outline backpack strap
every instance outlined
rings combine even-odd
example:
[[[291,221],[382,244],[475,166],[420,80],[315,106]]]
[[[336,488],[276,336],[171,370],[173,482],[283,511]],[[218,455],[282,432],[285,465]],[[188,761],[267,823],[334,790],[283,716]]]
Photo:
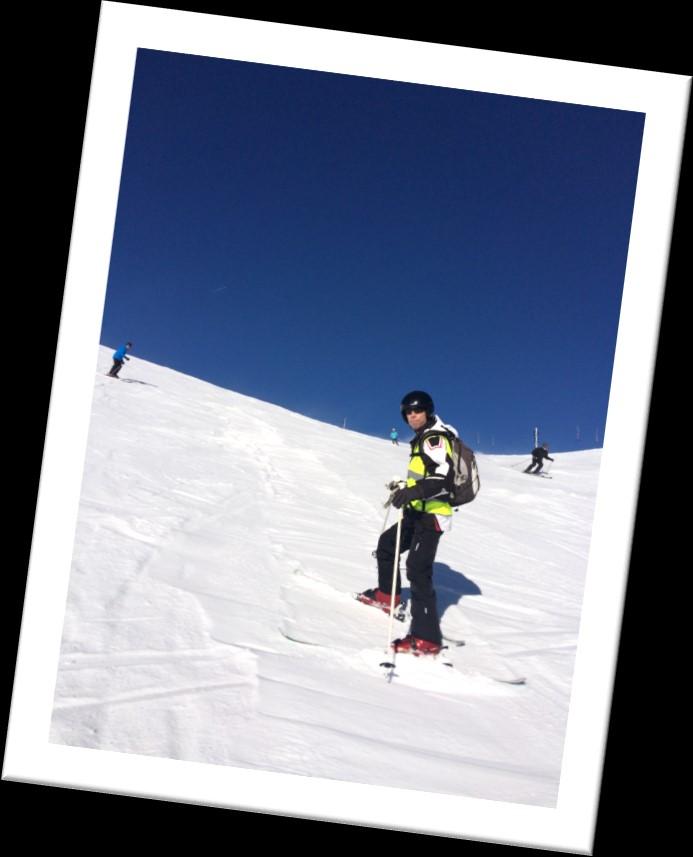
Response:
[[[418,441],[419,452],[416,453],[433,464],[434,463],[432,459],[423,452],[423,444],[425,440],[433,436],[440,436],[446,439],[452,447],[452,441],[453,439],[450,433],[444,430],[432,430],[424,432]]]
[[[420,452],[416,453],[423,459],[427,471],[438,464],[423,451],[423,444],[426,439],[432,436],[440,436],[447,440],[450,446],[450,453],[446,452],[446,456],[450,465],[448,474],[446,480],[446,486],[447,490],[451,490],[454,483],[455,476],[454,443],[454,435],[447,431],[439,429],[424,432],[418,442]]]

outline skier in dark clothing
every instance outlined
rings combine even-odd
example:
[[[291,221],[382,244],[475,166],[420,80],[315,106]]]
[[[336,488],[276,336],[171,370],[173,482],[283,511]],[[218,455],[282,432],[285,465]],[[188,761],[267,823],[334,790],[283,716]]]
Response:
[[[543,461],[546,459],[552,462],[555,460],[548,455],[548,446],[545,442],[543,445],[535,448],[532,452],[532,462],[524,471],[524,473],[530,473],[539,474],[543,468]],[[536,470],[532,469],[536,467]]]
[[[394,651],[436,655],[441,650],[442,640],[433,581],[433,566],[441,534],[451,528],[452,510],[449,501],[449,481],[452,477],[452,448],[445,432],[457,434],[456,430],[444,424],[435,414],[432,398],[422,391],[413,391],[405,396],[401,404],[402,418],[416,434],[411,442],[411,454],[406,485],[393,491],[391,501],[394,508],[403,509],[400,538],[400,553],[409,551],[406,566],[407,576],[411,585],[411,626],[408,636],[393,642]],[[378,588],[366,590],[358,596],[359,600],[389,612],[396,552],[397,524],[382,532],[375,554],[378,566]],[[400,604],[401,579],[397,557],[395,606]]]
[[[120,346],[113,355],[113,366],[107,374],[112,377],[118,377],[118,374],[122,367],[125,360],[129,360],[127,353],[132,347],[132,342],[128,342],[124,345]]]

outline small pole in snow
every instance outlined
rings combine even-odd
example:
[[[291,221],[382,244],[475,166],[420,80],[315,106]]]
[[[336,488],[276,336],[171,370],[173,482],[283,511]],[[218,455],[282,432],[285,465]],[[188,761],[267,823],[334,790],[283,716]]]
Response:
[[[576,440],[579,441],[580,439],[580,428],[578,424],[576,427]]]
[[[538,427],[534,427],[534,448],[538,447]]]
[[[346,416],[343,421],[343,429],[347,428],[346,427]]]

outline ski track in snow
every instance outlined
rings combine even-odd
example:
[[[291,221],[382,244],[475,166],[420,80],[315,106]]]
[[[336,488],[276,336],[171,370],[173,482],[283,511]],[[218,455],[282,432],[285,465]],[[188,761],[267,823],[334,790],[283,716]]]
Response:
[[[57,743],[547,806],[555,805],[599,463],[599,451],[557,455],[550,480],[529,480],[520,468],[527,456],[479,456],[482,487],[478,500],[456,513],[452,532],[442,538],[436,564],[436,581],[443,633],[467,644],[449,652],[467,671],[400,657],[390,681],[379,664],[386,652],[388,617],[353,601],[348,594],[376,584],[373,550],[384,521],[385,483],[406,470],[407,447],[337,428],[133,358],[124,369],[132,378],[106,379],[110,351],[101,349],[57,682],[51,740]],[[525,686],[500,685],[483,672],[494,659],[528,678]],[[289,641],[292,628],[315,635],[314,646]],[[394,622],[394,636],[406,634],[407,623]]]

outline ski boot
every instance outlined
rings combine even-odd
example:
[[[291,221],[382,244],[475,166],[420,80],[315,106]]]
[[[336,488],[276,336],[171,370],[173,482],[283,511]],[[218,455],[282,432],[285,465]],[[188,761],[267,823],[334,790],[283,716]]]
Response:
[[[393,640],[392,647],[394,652],[403,653],[409,653],[418,656],[424,655],[427,656],[436,655],[441,652],[443,646],[424,639],[415,637],[408,634],[405,638]]]
[[[355,597],[359,601],[364,604],[378,608],[388,615],[390,614],[391,595],[388,594],[377,589],[368,589],[361,593],[357,593]],[[400,595],[396,593],[394,603],[394,618],[400,621],[404,621],[406,604],[401,599]]]

